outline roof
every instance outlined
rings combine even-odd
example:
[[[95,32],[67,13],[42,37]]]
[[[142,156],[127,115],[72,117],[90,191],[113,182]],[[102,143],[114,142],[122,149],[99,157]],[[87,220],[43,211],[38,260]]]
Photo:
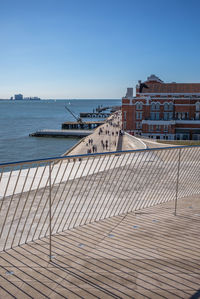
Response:
[[[200,93],[200,83],[156,83],[148,82],[148,81],[144,84],[149,87],[147,88],[144,86],[142,89],[142,93]]]
[[[106,122],[102,120],[103,121],[84,121],[80,122],[76,121],[67,121],[62,124],[65,124],[75,125],[80,124],[103,124]]]

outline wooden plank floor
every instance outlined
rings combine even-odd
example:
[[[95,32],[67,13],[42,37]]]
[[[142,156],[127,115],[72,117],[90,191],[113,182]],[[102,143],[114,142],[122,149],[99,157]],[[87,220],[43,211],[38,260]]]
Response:
[[[189,298],[200,290],[200,198],[195,197],[178,201],[178,216],[173,215],[173,202],[160,205],[125,215],[115,217],[77,228],[73,230],[52,237],[53,245],[53,262],[49,264],[48,255],[48,239],[44,239],[4,252],[0,254],[0,298],[136,298]]]

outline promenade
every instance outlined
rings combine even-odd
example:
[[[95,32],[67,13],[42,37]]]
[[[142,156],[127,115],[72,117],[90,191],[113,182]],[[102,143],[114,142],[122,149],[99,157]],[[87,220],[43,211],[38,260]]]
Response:
[[[103,125],[99,126],[92,134],[83,139],[76,145],[71,149],[63,155],[76,155],[92,153],[113,152],[119,150],[130,150],[141,149],[145,148],[144,143],[139,141],[138,139],[134,137],[131,139],[126,135],[122,135],[122,128],[121,111],[117,111],[110,116]]]

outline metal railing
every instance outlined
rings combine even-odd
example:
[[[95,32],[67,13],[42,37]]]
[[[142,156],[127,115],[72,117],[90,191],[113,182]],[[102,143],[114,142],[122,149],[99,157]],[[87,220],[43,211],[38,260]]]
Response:
[[[6,250],[22,244],[30,242],[51,235],[83,225],[115,216],[120,215],[173,200],[175,201],[175,214],[177,209],[177,199],[199,193],[200,161],[199,157],[200,151],[200,146],[189,146],[185,147],[176,147],[130,151],[124,151],[108,153],[53,158],[4,164],[0,164],[0,251]]]

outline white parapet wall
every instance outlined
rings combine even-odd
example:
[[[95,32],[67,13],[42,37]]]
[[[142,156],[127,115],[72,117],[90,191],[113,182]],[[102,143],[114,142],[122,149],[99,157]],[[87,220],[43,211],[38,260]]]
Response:
[[[136,137],[131,135],[126,132],[125,132],[123,137],[124,137],[123,145],[121,146],[123,146],[123,150],[130,149],[130,150],[137,149],[146,149],[147,147],[145,143],[143,141]]]

